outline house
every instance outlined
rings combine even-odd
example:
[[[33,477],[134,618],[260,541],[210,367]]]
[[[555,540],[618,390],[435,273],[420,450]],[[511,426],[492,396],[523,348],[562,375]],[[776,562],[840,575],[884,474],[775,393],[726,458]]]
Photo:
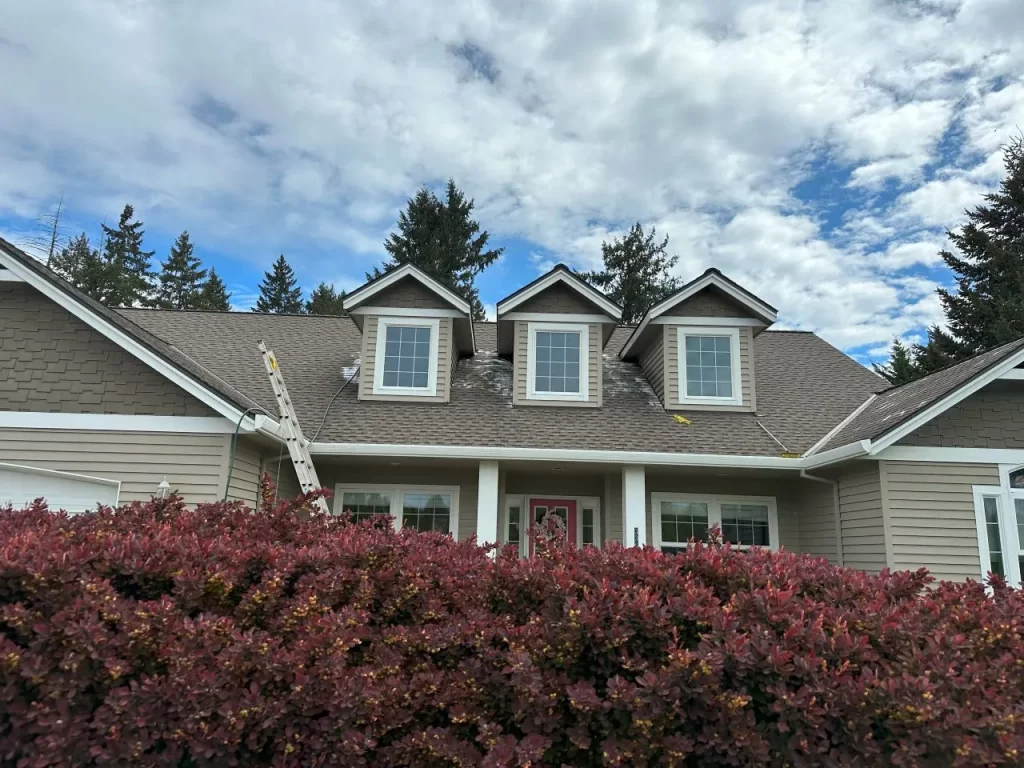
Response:
[[[716,524],[738,546],[783,547],[868,571],[926,567],[943,579],[979,579],[991,568],[1020,584],[1024,515],[1024,340],[1008,344],[910,384],[894,388],[812,333],[775,330],[777,309],[712,268],[651,309],[635,328],[621,325],[619,307],[563,265],[500,300],[496,322],[473,322],[467,301],[411,266],[395,270],[349,294],[346,318],[105,308],[76,291],[34,259],[0,240],[0,501],[19,504],[39,495],[72,512],[104,503],[144,500],[169,486],[191,504],[229,498],[255,503],[260,474],[269,472],[285,495],[298,489],[279,431],[279,412],[256,346],[261,338],[276,352],[321,482],[334,491],[333,509],[353,516],[390,513],[396,523],[530,549],[529,522],[557,514],[578,546],[612,543],[678,549]]]

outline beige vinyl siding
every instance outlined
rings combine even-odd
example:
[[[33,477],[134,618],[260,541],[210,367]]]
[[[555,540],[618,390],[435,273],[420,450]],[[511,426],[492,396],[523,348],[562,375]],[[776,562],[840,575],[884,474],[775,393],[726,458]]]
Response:
[[[651,342],[640,357],[639,362],[646,377],[661,401],[665,403],[665,385],[666,351],[664,340],[664,326],[658,326]]]
[[[706,288],[682,302],[667,310],[664,314],[670,316],[697,317],[753,317],[750,311],[726,296],[716,291]]]
[[[843,557],[845,566],[876,573],[886,566],[887,561],[880,472],[878,462],[862,461],[852,465],[839,474],[839,488]]]
[[[241,500],[251,507],[256,505],[259,495],[259,484],[261,476],[262,459],[259,447],[243,439],[239,439],[235,451],[228,486],[228,500]]]
[[[282,454],[277,450],[262,454],[260,477],[265,473],[269,475],[276,488],[278,499],[292,499],[301,492],[301,487],[298,481],[291,459],[287,450]],[[326,482],[322,478],[318,478],[322,484]]]
[[[666,408],[673,410],[700,411],[732,411],[751,412],[756,411],[756,396],[754,380],[753,332],[750,327],[739,327],[740,383],[742,405],[704,405],[680,404],[680,358],[678,326],[666,325],[664,332],[666,351],[666,362],[665,367],[667,382]]]
[[[189,505],[220,500],[226,473],[230,435],[128,432],[109,432],[25,429],[0,429],[0,461],[40,468],[83,474],[121,482],[119,502],[149,501],[164,477]]]
[[[588,324],[588,351],[587,355],[588,377],[588,397],[587,401],[532,400],[527,398],[529,373],[528,365],[529,321],[515,321],[514,374],[513,405],[572,407],[597,407],[601,404],[603,384],[602,347],[601,325],[597,323]]]
[[[623,529],[624,525],[622,483],[621,473],[610,473],[605,475],[605,491],[603,519],[605,526],[605,541],[615,541],[623,544]]]
[[[601,312],[595,305],[584,299],[575,291],[561,283],[557,283],[544,291],[517,306],[513,311],[518,312],[572,314],[593,314]]]
[[[378,338],[379,318],[375,316],[366,316],[364,323],[359,393],[359,399],[364,400],[410,402],[449,402],[451,366],[442,361],[450,361],[454,353],[452,347],[452,318],[439,318],[437,374],[437,396],[399,395],[379,395],[373,393]]]
[[[383,307],[427,309],[451,309],[452,305],[424,286],[416,279],[407,277],[373,296],[365,302],[369,305]]]
[[[928,568],[938,579],[961,581],[969,578],[978,580],[982,577],[977,537],[973,493],[973,485],[998,486],[1000,481],[997,465],[882,461],[881,467],[886,493],[886,511],[892,550],[892,567],[898,569]]]
[[[832,484],[806,480],[802,482],[797,500],[799,505],[799,550],[804,553],[826,558],[833,563],[838,563],[837,538],[834,491]]]

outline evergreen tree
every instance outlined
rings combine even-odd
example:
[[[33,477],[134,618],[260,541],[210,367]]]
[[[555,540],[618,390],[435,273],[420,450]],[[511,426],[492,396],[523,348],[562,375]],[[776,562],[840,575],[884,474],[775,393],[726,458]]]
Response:
[[[366,277],[373,278],[404,264],[411,262],[428,274],[466,298],[471,303],[474,319],[485,319],[485,312],[474,283],[476,276],[499,257],[504,249],[487,249],[489,236],[471,216],[475,201],[466,199],[453,180],[449,178],[444,201],[425,188],[421,188],[408,202],[406,209],[400,213],[396,231],[383,244],[390,257],[380,270],[376,268]]]
[[[195,309],[213,311],[230,311],[230,296],[223,282],[217,274],[215,269],[211,267],[207,280],[203,283],[194,306]]]
[[[678,256],[671,256],[667,254],[668,236],[658,243],[654,226],[648,235],[638,221],[621,240],[616,238],[610,243],[602,242],[603,270],[584,274],[583,277],[605,292],[610,298],[623,307],[622,323],[635,325],[649,308],[666,297],[678,288],[680,282],[669,273],[678,261]]]
[[[167,260],[162,262],[159,277],[159,283],[154,300],[154,306],[166,309],[191,309],[196,308],[203,287],[202,283],[207,274],[207,270],[201,268],[201,261],[194,254],[194,248],[187,231],[183,231],[178,237],[170,250]]]
[[[312,293],[305,306],[306,313],[312,315],[344,315],[343,303],[345,296],[344,290],[336,292],[332,286],[325,282],[321,282]]]
[[[899,338],[894,338],[891,345],[889,362],[881,365],[873,364],[874,371],[883,377],[890,383],[894,385],[904,384],[917,378],[920,374],[917,363],[911,349],[902,343]]]
[[[51,268],[59,275],[90,297],[97,300],[102,300],[109,285],[109,271],[98,251],[92,248],[87,235],[83,232],[54,254],[50,262]]]
[[[110,279],[101,299],[108,306],[121,307],[146,306],[151,303],[153,290],[153,274],[150,268],[150,260],[154,252],[141,250],[144,233],[142,221],[132,221],[134,214],[133,207],[126,203],[116,229],[103,224],[104,245],[102,258],[107,268]]]
[[[293,270],[287,263],[284,256],[280,255],[270,271],[266,272],[260,286],[260,295],[257,300],[255,311],[265,313],[276,313],[299,314],[303,312],[303,305],[301,297],[301,290],[298,286]]]

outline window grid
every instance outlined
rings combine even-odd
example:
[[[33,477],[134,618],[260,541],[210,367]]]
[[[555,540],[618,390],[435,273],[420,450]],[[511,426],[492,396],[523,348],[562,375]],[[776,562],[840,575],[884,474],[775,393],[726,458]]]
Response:
[[[583,545],[593,545],[596,543],[595,534],[595,517],[593,508],[583,508],[581,512],[581,541]]]
[[[431,327],[425,326],[387,325],[385,333],[385,350],[382,383],[384,387],[401,388],[427,389],[429,385]]]
[[[686,393],[689,397],[733,398],[731,337],[725,336],[685,335],[685,346]]]
[[[723,540],[735,545],[750,546],[768,546],[770,541],[769,528],[769,515],[768,506],[761,504],[722,504],[722,530]]]
[[[709,524],[708,507],[707,503],[662,501],[660,505],[661,513],[661,541],[667,545],[675,544],[684,546],[691,539],[698,541],[706,541]]]
[[[579,394],[581,390],[580,385],[580,355],[581,333],[577,331],[538,331],[535,336],[535,371],[534,390],[539,393]]]
[[[451,498],[449,494],[405,492],[403,496],[403,509],[402,524],[403,528],[412,528],[424,532],[428,531],[449,532],[451,517]]]
[[[391,515],[391,499],[388,494],[369,492],[344,492],[342,499],[342,512],[347,515],[355,522],[369,519],[376,515]]]
[[[520,521],[521,509],[518,505],[508,507],[508,524],[507,543],[518,548],[521,537]]]
[[[778,527],[775,500],[770,497],[704,497],[687,494],[653,493],[651,499],[653,513],[653,543],[667,553],[682,551],[688,546],[688,540],[707,541],[709,529],[715,526],[721,528],[723,540],[740,549],[756,546],[774,549],[778,547]]]

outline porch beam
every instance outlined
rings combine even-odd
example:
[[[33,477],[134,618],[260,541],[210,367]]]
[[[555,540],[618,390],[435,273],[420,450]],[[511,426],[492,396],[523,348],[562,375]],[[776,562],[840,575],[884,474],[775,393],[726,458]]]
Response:
[[[477,539],[480,544],[493,544],[498,542],[499,471],[499,463],[495,461],[479,461],[477,527]]]
[[[641,465],[627,465],[622,468],[623,544],[628,547],[645,546],[647,542],[646,517],[645,467]]]

